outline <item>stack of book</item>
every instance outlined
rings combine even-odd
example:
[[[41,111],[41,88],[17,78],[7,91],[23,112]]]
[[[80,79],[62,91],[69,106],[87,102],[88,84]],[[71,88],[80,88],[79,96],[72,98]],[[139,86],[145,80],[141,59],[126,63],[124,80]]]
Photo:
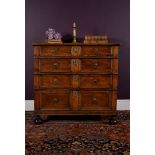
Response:
[[[85,36],[84,43],[88,44],[86,43],[95,44],[93,43],[102,44],[107,44],[108,42],[108,37],[106,36]]]
[[[47,42],[50,43],[62,43],[62,41],[61,40],[51,39],[47,39]]]

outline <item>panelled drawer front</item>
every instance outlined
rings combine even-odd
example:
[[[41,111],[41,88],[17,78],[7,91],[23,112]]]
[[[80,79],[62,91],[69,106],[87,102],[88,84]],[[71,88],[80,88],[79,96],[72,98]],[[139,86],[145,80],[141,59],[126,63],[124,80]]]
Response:
[[[110,91],[80,91],[79,94],[79,103],[77,102],[73,109],[73,104],[75,103],[70,103],[70,99],[72,98],[70,92],[66,90],[60,90],[57,92],[53,90],[51,91],[40,91],[40,109],[43,110],[72,110],[76,107],[78,107],[79,110],[109,110],[112,108],[111,101],[112,92]],[[73,94],[72,95],[73,97]]]
[[[112,63],[112,59],[81,59],[81,72],[95,72],[93,73],[97,72],[101,72],[110,73],[112,72],[112,68],[111,63]]]
[[[48,75],[44,74],[46,75],[36,75],[34,78],[34,88],[39,89],[39,88],[43,89],[58,88],[71,88],[92,89],[112,89],[113,84],[112,86],[113,80],[112,75]],[[116,90],[117,86],[117,84],[115,87]],[[114,79],[115,80],[117,77]]]
[[[40,88],[70,88],[71,86],[71,77],[66,75],[43,75],[41,76],[40,77],[40,81],[39,79],[40,83]]]
[[[80,108],[78,109],[83,110],[110,110],[111,108],[111,100],[112,92],[110,91],[81,91],[80,94],[81,101],[80,104]]]
[[[112,66],[114,70],[117,74],[117,68],[118,64],[117,59],[39,59],[40,63],[38,61],[38,68],[36,64],[35,67],[35,71],[46,72],[44,73],[51,72],[77,72],[86,73],[90,72],[95,73],[112,73]],[[75,60],[75,64],[74,62]],[[113,66],[114,65],[116,66]]]
[[[68,59],[40,59],[40,72],[71,72],[71,61]]]
[[[65,57],[70,56],[80,56],[80,55],[84,57],[89,57],[93,56],[91,57],[98,56],[96,57],[101,56],[106,57],[113,56],[113,54],[111,48],[112,47],[106,46],[41,46],[40,51],[40,56],[46,57],[47,56],[67,56]]]
[[[71,56],[71,46],[45,46],[41,47],[40,57],[41,56]]]
[[[112,88],[112,75],[81,75],[80,78],[80,88],[103,88],[108,89]]]
[[[111,49],[111,47],[105,46],[83,46],[82,49],[82,56],[86,57],[88,56],[92,57],[91,56],[93,57],[96,56],[100,56],[107,57],[112,56]]]
[[[54,90],[52,91],[40,91],[40,109],[43,110],[70,110],[70,95],[69,91],[65,90],[54,91]]]

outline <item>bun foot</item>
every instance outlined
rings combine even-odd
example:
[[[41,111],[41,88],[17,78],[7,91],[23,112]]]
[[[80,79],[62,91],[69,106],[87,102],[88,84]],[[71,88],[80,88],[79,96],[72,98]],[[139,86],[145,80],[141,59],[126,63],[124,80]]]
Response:
[[[43,123],[43,122],[39,116],[36,116],[35,120],[34,118],[34,122],[35,124],[39,124]]]
[[[35,119],[34,120],[35,125],[36,124],[40,124],[46,122],[48,119],[49,118],[48,115],[37,115]]]
[[[115,117],[110,117],[109,120],[109,125],[113,125],[118,123],[117,122],[114,118]]]

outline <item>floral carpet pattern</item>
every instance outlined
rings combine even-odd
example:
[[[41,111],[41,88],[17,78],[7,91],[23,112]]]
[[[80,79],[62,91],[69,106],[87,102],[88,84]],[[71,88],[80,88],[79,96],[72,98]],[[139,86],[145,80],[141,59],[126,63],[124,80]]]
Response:
[[[33,112],[26,112],[25,119],[26,117],[25,134],[25,154],[28,155],[130,155],[130,111],[118,111],[116,117],[117,123],[110,125],[107,119],[102,119],[98,117],[93,117],[83,116],[82,118],[78,117],[74,118],[74,117],[69,118],[65,117],[56,117],[51,118],[47,121],[41,124],[34,124],[34,117]]]

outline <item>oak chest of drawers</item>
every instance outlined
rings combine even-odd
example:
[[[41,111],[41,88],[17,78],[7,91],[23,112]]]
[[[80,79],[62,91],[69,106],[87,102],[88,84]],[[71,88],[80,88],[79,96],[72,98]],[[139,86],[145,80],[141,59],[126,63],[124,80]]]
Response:
[[[35,114],[41,117],[51,115],[92,115],[111,116],[115,115],[116,111],[117,92],[118,76],[118,52],[119,44],[114,44],[110,43],[105,45],[89,44],[85,44],[79,43],[75,44],[71,43],[56,44],[40,43],[33,43],[34,51],[34,92]]]

